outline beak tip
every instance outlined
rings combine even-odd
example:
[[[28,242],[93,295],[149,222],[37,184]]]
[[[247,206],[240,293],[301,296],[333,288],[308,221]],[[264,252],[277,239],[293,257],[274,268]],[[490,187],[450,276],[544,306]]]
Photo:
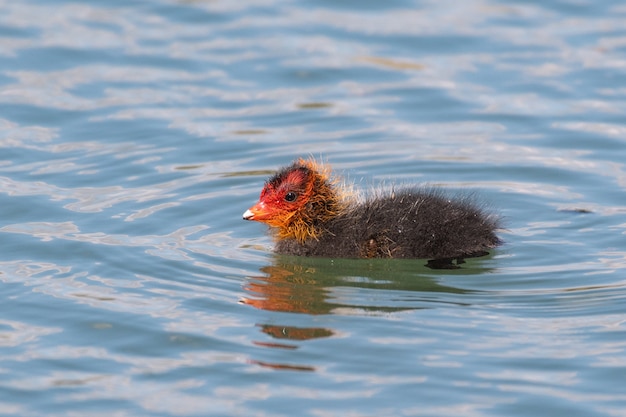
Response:
[[[248,209],[243,214],[243,219],[246,220],[252,220],[254,216],[254,213]]]

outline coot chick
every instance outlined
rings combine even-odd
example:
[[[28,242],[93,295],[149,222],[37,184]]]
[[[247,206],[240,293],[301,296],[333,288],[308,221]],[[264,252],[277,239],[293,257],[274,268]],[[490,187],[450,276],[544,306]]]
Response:
[[[392,190],[362,199],[355,198],[353,194],[332,177],[327,167],[312,160],[299,159],[290,165],[281,169],[265,183],[258,202],[243,214],[243,219],[259,221],[271,225],[276,242],[275,253],[309,256],[352,258],[416,258],[449,261],[456,259],[458,264],[464,258],[487,255],[487,250],[500,245],[501,241],[494,232],[499,226],[499,216],[486,212],[470,198],[450,199],[436,190],[412,187]]]

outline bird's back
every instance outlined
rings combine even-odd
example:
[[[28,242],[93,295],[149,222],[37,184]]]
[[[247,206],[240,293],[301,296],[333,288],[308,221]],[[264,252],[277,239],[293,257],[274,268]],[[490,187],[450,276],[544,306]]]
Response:
[[[360,204],[356,204],[348,208],[345,213],[323,224],[318,225],[323,231],[317,239],[308,240],[302,244],[292,239],[280,240],[276,247],[276,252],[297,255],[357,258],[416,258],[429,259],[462,258],[480,255],[501,243],[495,233],[498,226],[498,218],[488,213],[480,207],[469,197],[450,199],[443,194],[432,190],[412,189],[405,189],[372,197]]]

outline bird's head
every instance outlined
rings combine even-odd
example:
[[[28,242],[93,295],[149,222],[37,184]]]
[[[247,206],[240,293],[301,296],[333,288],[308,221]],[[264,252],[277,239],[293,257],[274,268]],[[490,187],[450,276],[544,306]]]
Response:
[[[302,242],[309,238],[317,238],[320,226],[325,222],[340,213],[345,204],[339,196],[334,186],[335,181],[330,179],[329,170],[312,160],[299,159],[291,165],[280,170],[267,181],[260,195],[259,202],[246,211],[243,215],[244,220],[260,221],[276,228],[278,239],[287,238],[294,238]]]

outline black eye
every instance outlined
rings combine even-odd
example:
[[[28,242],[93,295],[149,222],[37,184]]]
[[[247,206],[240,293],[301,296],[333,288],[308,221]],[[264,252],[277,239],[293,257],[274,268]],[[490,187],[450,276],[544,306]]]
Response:
[[[297,196],[298,195],[294,192],[289,192],[285,195],[284,200],[288,202],[292,202],[296,200]]]

